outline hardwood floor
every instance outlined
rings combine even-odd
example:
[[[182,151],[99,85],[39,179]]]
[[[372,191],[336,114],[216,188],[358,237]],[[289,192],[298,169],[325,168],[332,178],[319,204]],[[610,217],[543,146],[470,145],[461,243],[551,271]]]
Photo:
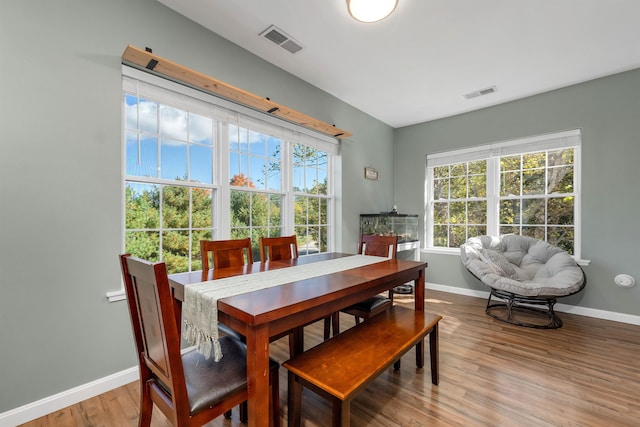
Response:
[[[404,356],[400,372],[388,369],[352,402],[352,426],[625,426],[640,426],[640,326],[626,324],[563,313],[559,313],[565,324],[558,330],[538,330],[513,326],[493,319],[484,313],[485,300],[476,298],[427,290],[426,309],[443,316],[440,326],[440,385],[431,385],[428,361],[424,370],[416,370],[413,351]],[[25,424],[26,427],[73,426],[137,426],[138,385],[133,383]],[[330,408],[327,402],[306,390],[303,396],[303,426],[330,426]],[[322,327],[319,323],[305,328],[307,347],[322,340]],[[289,352],[286,338],[272,344],[271,353],[276,360],[285,361]],[[281,369],[282,426],[286,426],[286,369]],[[242,426],[235,408],[232,420],[217,419],[207,426]],[[153,427],[170,426],[161,413],[154,412]],[[343,330],[353,325],[353,318],[343,314],[340,319]],[[395,298],[396,303],[413,305],[411,297],[399,295]]]

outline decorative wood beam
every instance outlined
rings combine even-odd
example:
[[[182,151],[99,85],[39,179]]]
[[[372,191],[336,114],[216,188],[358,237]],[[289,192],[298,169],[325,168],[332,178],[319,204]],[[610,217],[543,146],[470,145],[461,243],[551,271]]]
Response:
[[[149,70],[159,75],[214,95],[268,114],[273,115],[285,120],[333,137],[341,139],[351,136],[351,133],[279,104],[228,84],[153,54],[150,50],[142,50],[129,44],[122,55],[123,64],[130,65],[137,68]]]

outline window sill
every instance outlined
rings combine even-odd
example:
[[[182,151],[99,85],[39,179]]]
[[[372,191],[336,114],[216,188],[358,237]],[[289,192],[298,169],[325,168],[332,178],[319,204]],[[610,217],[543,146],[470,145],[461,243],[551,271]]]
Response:
[[[460,256],[460,249],[456,248],[423,248],[420,253],[430,254],[451,255],[455,255]],[[591,261],[584,259],[577,259],[573,258],[579,266],[588,266]]]
[[[109,302],[114,302],[124,300],[126,299],[126,295],[124,290],[122,288],[121,290],[112,292],[107,292],[106,296]]]
[[[423,248],[422,250],[421,248],[421,253],[433,254],[454,255],[460,255],[460,249],[458,248]]]

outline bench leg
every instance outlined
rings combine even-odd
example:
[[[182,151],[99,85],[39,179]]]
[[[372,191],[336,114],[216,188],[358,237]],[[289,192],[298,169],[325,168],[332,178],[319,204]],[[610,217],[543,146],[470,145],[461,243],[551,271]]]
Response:
[[[438,345],[438,322],[433,327],[433,328],[429,334],[430,348],[430,358],[431,366],[432,384],[438,385],[439,379],[439,361],[438,356],[439,352]]]
[[[350,400],[344,401],[334,397],[330,400],[332,400],[332,427],[350,427]]]
[[[301,423],[301,408],[302,386],[297,380],[296,382],[295,374],[288,372],[288,427],[300,427]]]

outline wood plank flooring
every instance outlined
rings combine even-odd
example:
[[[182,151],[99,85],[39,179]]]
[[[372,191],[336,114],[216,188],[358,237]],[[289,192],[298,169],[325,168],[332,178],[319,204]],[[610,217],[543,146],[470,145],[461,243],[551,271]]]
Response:
[[[354,400],[352,407],[352,426],[533,426],[640,426],[640,326],[631,325],[559,312],[565,326],[556,330],[538,330],[513,326],[493,319],[484,313],[485,300],[466,296],[426,290],[426,310],[443,315],[440,325],[440,385],[431,385],[428,361],[424,370],[416,370],[413,350],[403,357],[401,370],[385,372]],[[138,384],[132,383],[23,425],[27,427],[137,426]],[[303,427],[324,427],[330,425],[330,408],[327,402],[305,389],[303,397]],[[307,347],[320,342],[322,334],[321,321],[305,329]],[[287,339],[272,343],[271,354],[276,360],[285,361],[288,354]],[[286,427],[286,369],[281,369],[281,389],[282,425]],[[207,426],[242,426],[235,408],[231,420],[216,419]],[[154,427],[170,426],[163,415],[156,411],[152,423]],[[411,296],[398,295],[395,301],[400,304],[414,305]],[[342,330],[353,325],[353,317],[341,314]]]

